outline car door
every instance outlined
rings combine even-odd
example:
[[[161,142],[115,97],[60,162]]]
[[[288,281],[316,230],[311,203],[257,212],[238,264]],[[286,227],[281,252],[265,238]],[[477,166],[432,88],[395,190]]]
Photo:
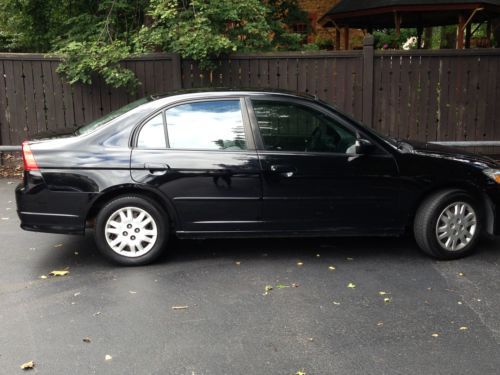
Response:
[[[259,97],[247,100],[251,106],[250,113],[263,173],[263,219],[267,229],[286,231],[318,231],[341,234],[379,233],[383,230],[390,231],[398,227],[397,218],[399,206],[398,172],[397,165],[392,155],[377,145],[368,155],[357,155],[355,151],[356,140],[365,135],[341,118],[311,101],[273,96]]]
[[[253,230],[260,224],[261,212],[261,194],[260,167],[250,129],[244,99],[231,97],[206,100],[198,100],[174,104],[155,114],[141,125],[136,133],[131,158],[131,172],[133,180],[160,190],[170,201],[175,209],[180,220],[179,232],[192,233],[214,231],[235,231]]]

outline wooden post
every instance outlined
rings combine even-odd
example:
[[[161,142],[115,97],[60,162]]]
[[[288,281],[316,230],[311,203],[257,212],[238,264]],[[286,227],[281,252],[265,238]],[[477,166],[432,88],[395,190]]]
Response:
[[[465,47],[466,49],[470,49],[471,45],[472,27],[472,26],[471,22],[469,22],[466,27],[465,43]]]
[[[341,48],[341,31],[339,27],[336,27],[335,32],[335,48],[336,50],[340,50]]]
[[[369,127],[373,127],[373,105],[374,83],[374,38],[372,35],[368,35],[364,38],[363,47],[363,59],[362,90],[362,122]]]
[[[421,49],[422,41],[423,29],[423,25],[419,25],[417,28],[417,49]]]
[[[486,31],[486,35],[488,42],[488,48],[490,48],[492,47],[491,42],[492,24],[491,20],[490,20],[488,21],[487,22]]]
[[[344,49],[347,50],[349,49],[349,28],[350,27],[346,26],[344,28]]]
[[[463,14],[460,14],[459,17],[458,21],[457,40],[456,48],[459,49],[463,49],[464,47],[464,34],[465,22],[465,18]]]
[[[401,16],[398,15],[396,11],[394,14],[395,27],[395,31],[398,38],[400,37],[401,27]]]

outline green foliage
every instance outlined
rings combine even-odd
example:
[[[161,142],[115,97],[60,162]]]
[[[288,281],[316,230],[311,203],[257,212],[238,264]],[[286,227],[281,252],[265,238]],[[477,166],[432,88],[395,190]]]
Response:
[[[379,49],[388,48],[401,48],[404,43],[411,37],[417,35],[416,29],[401,29],[399,37],[397,35],[394,29],[383,29],[372,32],[375,40],[375,48]]]
[[[307,15],[298,8],[297,0],[85,0],[0,0],[0,49],[7,51],[32,52],[48,52],[61,55],[63,60],[58,69],[70,83],[81,82],[90,84],[96,75],[100,76],[111,86],[133,88],[139,83],[132,72],[120,65],[120,61],[135,54],[162,51],[179,53],[183,57],[199,61],[203,67],[211,67],[214,59],[223,54],[242,51],[258,51],[301,48],[302,35],[291,32],[287,25],[298,23],[307,23]]]

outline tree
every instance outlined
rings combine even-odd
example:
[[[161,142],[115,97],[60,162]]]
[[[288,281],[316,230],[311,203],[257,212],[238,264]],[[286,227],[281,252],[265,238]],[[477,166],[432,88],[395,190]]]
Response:
[[[102,76],[107,83],[115,87],[124,86],[133,87],[139,83],[133,73],[122,66],[120,61],[135,54],[156,51],[177,52],[183,57],[199,61],[203,67],[211,67],[213,60],[223,54],[241,51],[258,51],[278,49],[299,49],[302,36],[290,30],[286,23],[306,17],[294,0],[100,0],[0,0],[0,41],[5,51],[48,52],[61,55],[63,60],[58,69],[70,83],[79,82],[90,83],[96,74]]]

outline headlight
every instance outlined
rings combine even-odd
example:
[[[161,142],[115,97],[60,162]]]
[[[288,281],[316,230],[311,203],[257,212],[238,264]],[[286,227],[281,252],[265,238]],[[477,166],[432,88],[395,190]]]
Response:
[[[486,169],[482,171],[484,173],[493,180],[497,183],[500,184],[500,170],[498,169]]]

